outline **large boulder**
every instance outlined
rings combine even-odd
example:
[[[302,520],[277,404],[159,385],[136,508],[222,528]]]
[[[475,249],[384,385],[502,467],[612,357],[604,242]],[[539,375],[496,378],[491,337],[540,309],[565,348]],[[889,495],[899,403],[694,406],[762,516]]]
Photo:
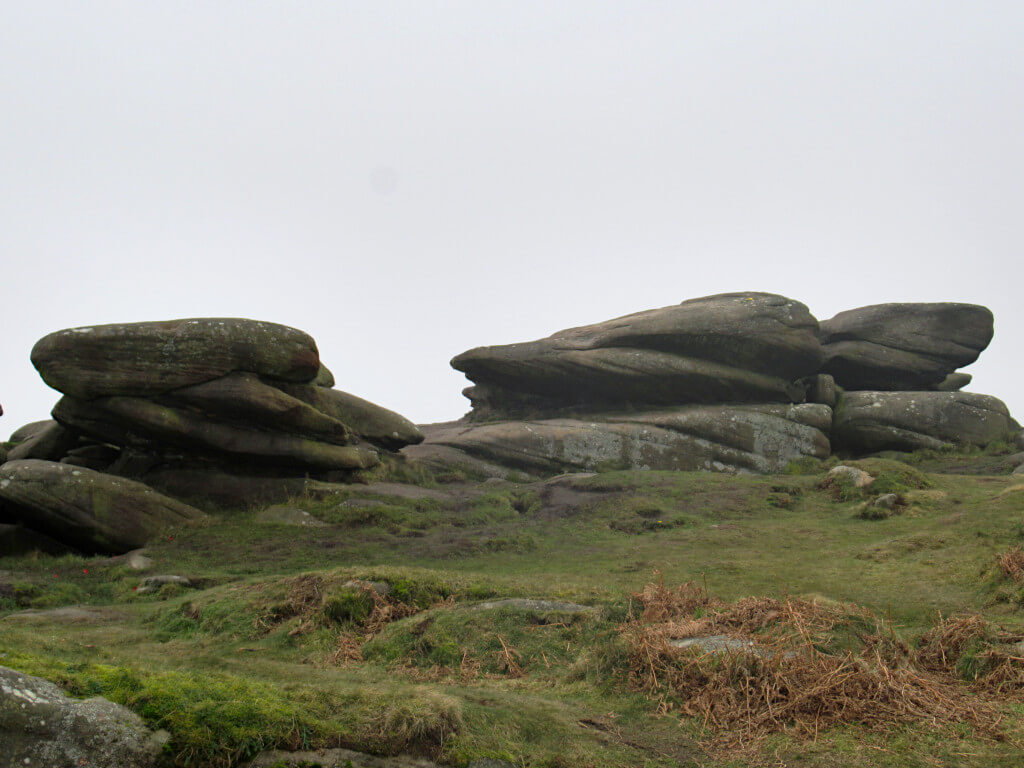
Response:
[[[201,522],[206,516],[199,510],[158,493],[144,484],[80,467],[41,460],[23,460],[4,463],[0,468],[0,522],[20,524],[88,552],[121,553],[140,547],[167,527]]]
[[[742,471],[780,473],[790,461],[808,456],[825,459],[831,451],[827,436],[831,423],[832,409],[820,404],[788,405],[783,404],[721,406],[686,406],[669,410],[619,414],[602,414],[585,418],[495,422],[482,424],[459,422],[433,427],[423,448],[438,446],[456,450],[473,459],[530,473],[550,474],[559,472],[616,468],[623,469]],[[457,457],[453,456],[452,465],[458,467]]]
[[[901,450],[910,451],[922,448],[942,449],[959,444],[984,445],[995,440],[1007,439],[1018,428],[1004,403],[995,397],[975,393],[923,391],[915,392],[895,392],[868,391],[846,393],[841,397],[835,412],[832,434],[835,449],[857,453],[870,453],[885,450]]]
[[[832,375],[838,385],[847,390],[863,390],[910,391],[936,389],[958,368],[974,362],[993,337],[993,317],[991,311],[982,306],[958,303],[894,303],[869,306],[843,312],[820,324],[820,337],[826,356],[821,370]],[[955,386],[955,378],[947,387]]]
[[[236,318],[200,318],[169,321],[92,326],[62,330],[48,335],[35,344],[31,354],[32,362],[48,385],[64,393],[85,399],[116,395],[152,395],[218,378],[234,371],[248,371],[276,380],[299,382],[313,381],[321,369],[316,343],[308,334],[293,328],[272,323]]]
[[[51,682],[0,666],[0,767],[7,768],[34,766],[49,768],[154,768],[169,734],[163,731],[151,732],[139,717],[126,708],[98,696],[82,700],[70,698]]]
[[[817,337],[818,323],[803,304],[779,295],[760,293],[734,293],[701,298],[592,325],[565,330],[539,341],[473,349],[459,355],[450,363],[478,385],[466,390],[478,419],[565,413],[567,408],[590,412],[643,405],[648,406],[732,402],[802,402],[805,389],[795,381],[816,374],[824,355]]]

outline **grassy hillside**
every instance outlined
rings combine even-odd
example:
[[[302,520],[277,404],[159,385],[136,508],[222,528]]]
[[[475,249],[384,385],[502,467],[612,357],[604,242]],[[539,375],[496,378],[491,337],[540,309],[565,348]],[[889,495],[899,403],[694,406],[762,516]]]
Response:
[[[487,756],[526,766],[1019,766],[1024,750],[1024,631],[1024,554],[1024,482],[995,451],[984,453],[897,455],[851,463],[877,477],[869,492],[826,479],[825,464],[774,477],[625,471],[565,476],[532,484],[422,477],[414,484],[372,483],[328,499],[298,498],[290,502],[326,524],[320,527],[258,522],[260,509],[224,510],[207,528],[170,531],[146,550],[154,565],[137,572],[122,558],[0,558],[0,663],[57,681],[80,695],[102,694],[172,732],[168,757],[181,765],[235,766],[265,747],[343,746],[381,754],[408,752],[459,765]],[[710,653],[673,647],[670,641],[693,636],[732,636],[755,650]],[[139,591],[146,575],[176,573],[196,582]],[[891,511],[871,504],[882,493],[897,494]]]

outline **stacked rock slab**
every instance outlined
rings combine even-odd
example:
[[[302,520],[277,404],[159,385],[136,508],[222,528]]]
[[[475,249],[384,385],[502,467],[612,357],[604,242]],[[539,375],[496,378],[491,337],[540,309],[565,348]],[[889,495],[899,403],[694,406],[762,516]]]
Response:
[[[54,420],[71,433],[163,460],[180,454],[218,466],[253,467],[293,474],[366,469],[378,463],[380,450],[392,450],[423,439],[414,425],[397,414],[348,394],[328,388],[334,377],[321,364],[314,339],[300,330],[270,323],[232,318],[208,318],[173,321],[99,326],[59,331],[40,340],[32,351],[32,361],[45,381],[65,394],[53,411]]]
[[[474,409],[462,422],[428,428],[426,443],[407,453],[429,463],[479,463],[536,473],[586,469],[619,468],[778,472],[790,461],[807,456],[828,457],[832,410],[826,403],[805,403],[822,362],[817,322],[805,305],[782,296],[763,293],[736,293],[707,297],[560,332],[539,341],[469,350],[451,362],[476,384],[465,391]]]
[[[975,361],[993,338],[993,315],[986,307],[959,303],[879,304],[843,312],[821,323],[820,336],[826,356],[822,370],[834,377],[844,392],[838,400],[832,437],[835,449],[857,454],[888,450],[938,449],[960,444],[982,445],[1011,436],[1020,429],[1003,402],[991,396],[958,391],[972,381],[970,375],[956,370]]]
[[[734,293],[695,299],[678,305],[637,313],[602,323],[565,330],[538,341],[469,350],[453,359],[451,365],[477,384],[464,392],[473,404],[472,419],[556,415],[692,403],[733,403],[802,402],[804,390],[797,381],[818,372],[824,355],[817,337],[818,323],[803,304],[778,295],[761,293]]]
[[[469,350],[451,362],[476,384],[464,391],[474,408],[462,421],[425,427],[427,441],[407,453],[434,465],[460,464],[487,473],[511,469],[531,473],[616,467],[777,472],[795,458],[826,458],[835,446],[852,453],[991,442],[1019,428],[998,399],[959,391],[971,378],[955,369],[973,362],[992,339],[992,315],[985,307],[963,304],[886,304],[845,312],[820,325],[803,304],[782,296],[760,293],[734,293],[707,297],[557,333],[539,341]]]
[[[175,496],[182,486],[199,491],[189,498],[204,498],[202,477],[217,485],[224,477],[346,480],[352,472],[376,466],[382,454],[423,440],[418,428],[400,415],[332,387],[335,377],[321,364],[315,341],[302,331],[271,323],[231,318],[208,318],[76,328],[53,333],[37,342],[30,357],[45,381],[64,394],[51,413],[55,420],[27,425],[12,436],[13,447],[0,473],[0,523],[17,523],[84,550],[118,551],[140,546],[162,526],[191,521],[202,514],[131,480],[162,479],[158,486]],[[188,483],[177,482],[183,472]]]

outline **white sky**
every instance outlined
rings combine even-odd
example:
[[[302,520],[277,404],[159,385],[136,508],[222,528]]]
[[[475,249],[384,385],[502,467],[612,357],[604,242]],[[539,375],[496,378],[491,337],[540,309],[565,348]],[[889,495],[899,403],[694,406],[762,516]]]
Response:
[[[2,437],[27,421],[45,418],[57,398],[32,369],[28,353],[38,337],[68,326],[200,316],[242,316],[289,324],[312,333],[340,387],[422,422],[457,418],[470,407],[448,359],[469,347],[533,339],[561,329],[721,291],[764,290],[798,298],[822,320],[846,308],[889,301],[966,301],[988,305],[996,315],[996,338],[975,366],[973,390],[997,395],[1024,417],[1021,354],[1024,197],[1024,2],[820,2],[568,2],[301,2],[11,1],[0,3],[0,256],[4,321],[0,336]]]

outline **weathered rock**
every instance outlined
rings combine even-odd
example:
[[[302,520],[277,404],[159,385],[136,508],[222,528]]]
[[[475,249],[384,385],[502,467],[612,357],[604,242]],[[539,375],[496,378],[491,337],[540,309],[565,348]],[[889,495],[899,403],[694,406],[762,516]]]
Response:
[[[838,465],[829,470],[826,476],[827,480],[835,480],[841,482],[848,482],[857,488],[865,488],[869,486],[873,483],[875,478],[868,473],[861,469],[845,465]]]
[[[153,768],[169,735],[164,731],[151,732],[139,717],[125,708],[99,697],[82,700],[68,698],[55,684],[0,666],[0,764],[5,767],[44,766],[48,768]]]
[[[872,500],[871,505],[877,509],[892,510],[897,507],[899,500],[898,494],[892,493],[887,493],[879,496]]]
[[[835,449],[859,453],[870,453],[885,450],[899,450],[910,451],[922,448],[940,449],[958,444],[985,445],[994,440],[1003,439],[1016,427],[1005,404],[993,397],[974,393],[929,391],[925,392],[848,392],[843,395],[835,412],[832,437]]]
[[[938,391],[943,391],[947,392],[958,391],[970,384],[973,378],[971,374],[960,372],[954,372],[945,377],[945,379],[934,388]]]
[[[84,551],[119,553],[137,548],[169,526],[196,523],[206,518],[201,511],[162,495],[141,483],[59,463],[40,460],[21,460],[0,465],[0,501],[6,522],[17,522]]]
[[[148,444],[156,448],[167,445],[183,449],[242,459],[267,461],[299,467],[328,470],[367,469],[380,461],[375,451],[359,446],[339,445],[287,434],[264,431],[251,427],[226,423],[194,410],[163,405],[147,398],[131,397],[109,397],[86,401],[66,395],[58,402],[53,411],[54,418],[61,422],[97,439],[117,445]]]
[[[1024,474],[1024,464],[1021,464],[1021,465],[1015,468],[1012,473],[1014,475],[1020,475]]]
[[[806,388],[806,402],[822,404],[834,408],[838,399],[838,392],[833,376],[826,374],[818,374],[802,381]]]
[[[335,387],[335,378],[332,372],[325,366],[321,363],[320,368],[315,378],[310,383],[315,386],[330,388]]]
[[[40,420],[42,421],[31,422],[20,427],[13,432],[9,438],[9,442],[16,444],[21,443],[31,438],[53,424],[53,420]]]
[[[99,471],[103,471],[110,467],[120,456],[120,449],[110,445],[99,443],[92,443],[74,448],[69,451],[59,460],[63,463],[89,468]]]
[[[356,441],[355,435],[344,422],[262,381],[253,373],[235,372],[211,381],[172,391],[160,399],[174,407],[189,407],[207,414],[214,414],[218,420],[239,425],[253,425],[264,431],[277,432],[340,445],[347,445]]]
[[[703,654],[717,653],[722,654],[747,654],[759,656],[767,655],[766,649],[758,647],[751,641],[724,635],[708,635],[674,640],[669,640],[668,644],[679,649],[691,649]]]
[[[869,306],[843,312],[821,323],[820,336],[826,356],[821,370],[834,376],[837,384],[847,390],[933,390],[958,368],[974,362],[991,340],[993,333],[993,315],[987,308],[978,305],[951,303],[896,303]]]
[[[347,425],[362,438],[374,445],[390,450],[398,450],[407,445],[417,444],[423,441],[423,435],[414,424],[399,414],[343,391],[311,385],[280,384],[280,388],[286,393],[319,411]]]
[[[257,511],[254,516],[254,522],[264,524],[271,524],[294,525],[308,527],[324,527],[325,523],[305,511],[295,507],[284,505],[274,505]]]
[[[50,421],[8,451],[7,461],[12,461],[24,459],[42,459],[56,462],[77,444],[77,435],[55,421]]]
[[[431,443],[457,449],[474,458],[525,471],[551,474],[566,471],[606,468],[781,472],[790,461],[807,456],[826,458],[831,451],[827,434],[831,424],[831,409],[821,404],[796,405],[686,406],[670,410],[613,415],[603,414],[585,419],[558,419],[477,424],[458,423],[432,432]]]
[[[824,354],[816,337],[818,323],[803,304],[771,293],[723,294],[687,301],[679,305],[639,313],[593,325],[565,330],[540,341],[474,349],[453,358],[452,365],[478,384],[465,392],[472,401],[476,418],[562,414],[568,408],[598,411],[630,406],[722,402],[802,402],[803,390],[793,382],[817,372]]]
[[[24,555],[36,551],[48,554],[64,554],[72,551],[69,547],[49,537],[20,525],[6,524],[0,524],[0,557]],[[3,519],[3,512],[0,508],[0,519]]]
[[[117,395],[152,395],[218,378],[234,371],[249,371],[269,378],[297,382],[313,381],[321,368],[315,341],[302,331],[277,324],[237,318],[202,318],[169,321],[106,325],[67,329],[50,334],[36,343],[30,359],[48,385],[64,393],[85,399]]]

